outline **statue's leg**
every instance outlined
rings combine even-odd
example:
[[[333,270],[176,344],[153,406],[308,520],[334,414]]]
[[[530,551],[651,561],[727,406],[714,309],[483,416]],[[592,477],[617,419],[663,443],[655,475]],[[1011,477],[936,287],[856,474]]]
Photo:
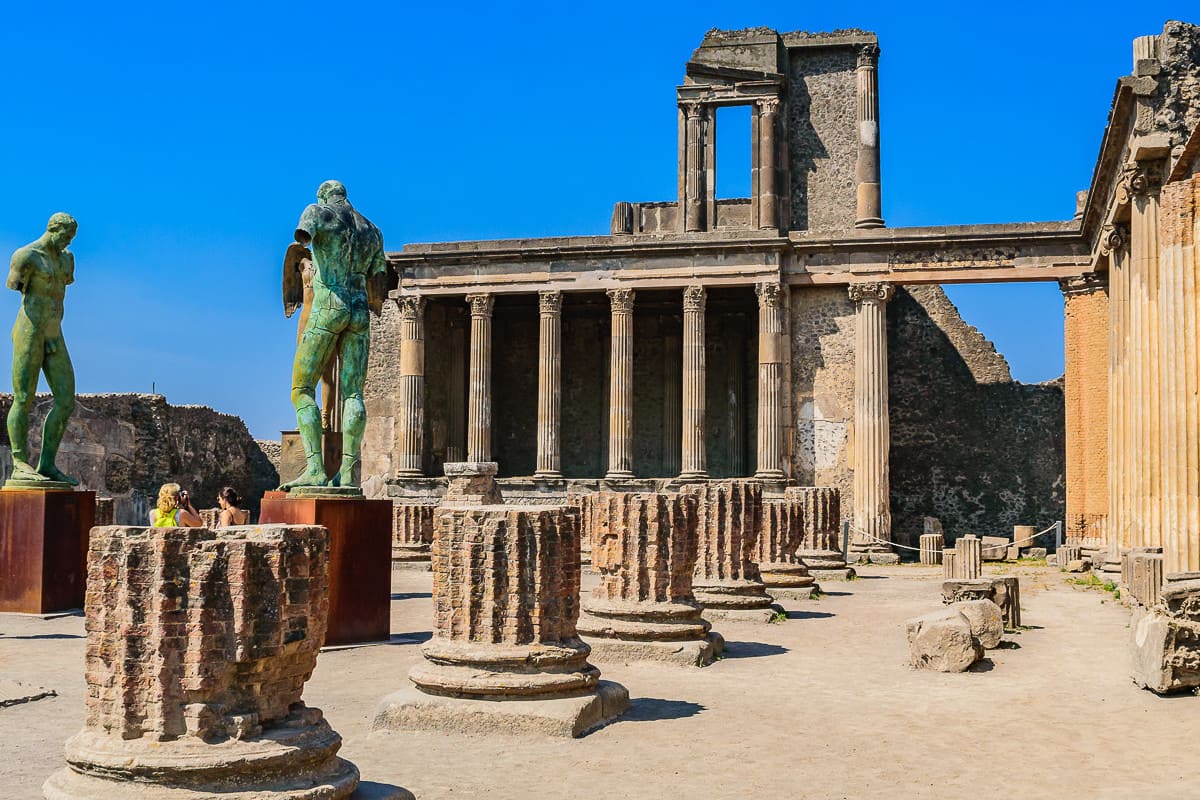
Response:
[[[323,423],[327,429],[333,429],[338,399],[336,373],[338,359],[336,353],[333,353],[323,369],[320,381],[321,387],[321,411]]]
[[[322,310],[314,309],[310,316],[296,353],[293,372],[292,400],[296,410],[298,427],[305,454],[306,470],[302,475],[280,486],[284,490],[299,486],[321,486],[327,483],[321,446],[322,430],[321,414],[315,398],[315,388],[321,372],[337,342],[338,334],[325,327]]]
[[[365,407],[363,397],[369,342],[369,329],[358,330],[352,329],[342,335],[340,389],[343,399],[342,432],[342,462],[335,485],[346,486],[356,486],[353,474],[354,466],[359,460],[365,424]]]
[[[39,459],[38,472],[50,479],[77,485],[78,480],[62,473],[55,464],[57,453],[69,420],[75,408],[75,380],[72,363],[64,340],[60,338],[49,342],[44,359],[45,374],[54,399],[53,407],[47,416],[43,428],[42,448]]]
[[[29,418],[41,369],[44,349],[44,340],[21,315],[13,329],[13,358],[12,373],[14,397],[7,419],[7,428],[14,464],[13,478],[36,481],[40,477],[29,463],[28,444]]]

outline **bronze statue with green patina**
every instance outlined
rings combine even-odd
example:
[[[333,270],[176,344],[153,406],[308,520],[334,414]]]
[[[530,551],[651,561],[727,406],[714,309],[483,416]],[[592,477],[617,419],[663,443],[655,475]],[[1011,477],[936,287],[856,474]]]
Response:
[[[305,208],[295,231],[295,243],[289,248],[284,267],[284,309],[303,302],[303,284],[295,265],[308,255],[307,245],[311,244],[313,261],[312,296],[307,319],[297,347],[293,370],[292,397],[306,461],[305,474],[283,484],[282,489],[324,486],[355,487],[354,468],[359,459],[365,423],[363,392],[369,345],[369,314],[380,314],[387,277],[381,232],[348,202],[345,188],[339,181],[325,181],[317,191],[318,202]],[[331,478],[326,476],[322,451],[322,412],[315,399],[316,385],[331,360],[340,357],[339,387],[342,399],[342,459],[339,471]]]
[[[37,240],[18,249],[12,256],[6,287],[22,293],[22,302],[12,332],[13,354],[13,403],[6,420],[14,466],[9,485],[47,488],[78,485],[78,481],[62,473],[55,464],[57,453],[75,404],[75,382],[73,368],[61,328],[66,287],[74,281],[74,255],[66,248],[77,232],[77,221],[68,214],[60,212],[50,216],[46,230]],[[36,468],[31,465],[28,450],[30,412],[35,397],[39,376],[43,371],[53,396],[53,406],[44,422],[41,451]]]

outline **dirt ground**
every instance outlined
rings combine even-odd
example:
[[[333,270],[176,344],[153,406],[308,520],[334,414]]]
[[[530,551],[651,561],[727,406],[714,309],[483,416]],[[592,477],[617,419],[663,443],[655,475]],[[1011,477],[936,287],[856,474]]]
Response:
[[[634,704],[623,718],[578,740],[368,732],[373,709],[379,699],[404,683],[431,629],[430,574],[395,572],[392,629],[408,642],[324,652],[304,695],[307,703],[321,708],[346,741],[341,754],[358,764],[365,780],[407,787],[419,798],[757,798],[887,798],[1200,797],[1200,762],[1190,751],[1200,736],[1200,697],[1159,698],[1130,684],[1126,647],[1129,613],[1107,594],[1067,584],[1067,576],[1051,568],[1007,567],[1022,578],[1023,630],[966,674],[949,675],[909,670],[903,621],[940,605],[940,567],[868,567],[858,581],[826,583],[824,599],[790,603],[790,620],[772,625],[724,624],[719,629],[730,643],[727,658],[703,670],[599,664],[607,678],[627,685]],[[0,677],[50,687],[60,696],[0,709],[0,798],[39,798],[41,781],[62,764],[62,743],[83,724],[83,618],[76,616],[48,620],[0,614]]]

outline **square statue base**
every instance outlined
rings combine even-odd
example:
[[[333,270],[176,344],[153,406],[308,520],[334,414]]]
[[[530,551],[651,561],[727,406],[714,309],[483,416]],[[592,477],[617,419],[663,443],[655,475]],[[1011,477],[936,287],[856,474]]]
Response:
[[[724,639],[718,633],[710,633],[705,639],[684,641],[646,641],[583,637],[591,649],[590,660],[603,664],[659,663],[682,667],[702,667],[710,664],[724,651]]]
[[[0,612],[42,614],[83,608],[86,585],[86,568],[89,533],[95,518],[95,493],[90,491],[19,489],[8,488],[0,491]]]
[[[325,646],[387,641],[390,635],[392,504],[390,500],[369,500],[358,497],[286,497],[265,497],[261,505],[260,524],[289,524],[320,525],[328,529],[330,538],[329,615]]]
[[[488,734],[492,733],[578,737],[618,717],[629,708],[628,689],[617,683],[601,679],[593,692],[575,697],[540,699],[508,698],[483,699],[452,697],[427,694],[414,687],[405,688],[383,698],[375,713],[372,730],[417,730],[464,734]]]

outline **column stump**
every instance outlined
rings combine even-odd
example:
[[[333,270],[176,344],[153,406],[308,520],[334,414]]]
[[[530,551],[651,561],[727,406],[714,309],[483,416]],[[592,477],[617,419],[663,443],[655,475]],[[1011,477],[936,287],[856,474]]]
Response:
[[[584,602],[577,630],[585,637],[596,659],[626,662],[657,662],[685,666],[705,666],[723,649],[723,639],[710,632],[710,624],[701,617],[702,609],[693,596],[692,583],[697,556],[695,496],[675,493],[633,493],[602,491],[582,498],[589,529],[584,534],[593,544],[593,564],[603,577],[601,583]]]
[[[413,667],[408,676],[414,685],[384,697],[375,713],[374,730],[430,730],[467,733],[498,732],[576,737],[617,717],[628,708],[628,691],[621,685],[599,679],[600,671],[588,662],[590,647],[577,636],[580,577],[578,529],[562,506],[489,505],[443,507],[438,514],[433,549],[434,637],[423,647],[424,661]]]
[[[46,614],[82,608],[84,604],[89,533],[94,523],[96,500],[95,492],[64,490],[17,489],[8,488],[0,492],[0,612]]]
[[[768,594],[755,561],[757,541],[762,529],[762,488],[755,480],[723,480],[688,486],[683,489],[697,497],[697,524],[698,557],[693,579],[693,592],[696,599],[704,608],[703,618],[709,621],[738,621],[768,623],[780,609],[773,605],[773,598]]]
[[[803,508],[786,498],[768,499],[763,500],[762,530],[757,542],[756,559],[762,580],[773,599],[809,600],[820,589],[805,562],[795,554],[803,537]]]
[[[807,566],[810,574],[817,580],[828,579],[847,580],[856,577],[855,569],[848,566],[841,550],[840,491],[832,487],[788,487],[784,493],[787,499],[801,508],[803,531],[797,555]]]
[[[202,528],[96,527],[91,534],[87,611],[85,728],[66,743],[67,767],[53,774],[42,788],[47,800],[198,800],[215,797],[232,800],[341,800],[352,796],[360,779],[357,767],[337,756],[342,740],[318,711],[301,702],[302,687],[313,671],[325,632],[328,608],[329,537],[319,526],[262,525],[212,531]],[[412,798],[409,792],[394,787],[384,798]]]
[[[392,536],[392,569],[406,569],[426,571],[431,570],[431,549],[437,505],[428,503],[416,503],[393,501]]]

